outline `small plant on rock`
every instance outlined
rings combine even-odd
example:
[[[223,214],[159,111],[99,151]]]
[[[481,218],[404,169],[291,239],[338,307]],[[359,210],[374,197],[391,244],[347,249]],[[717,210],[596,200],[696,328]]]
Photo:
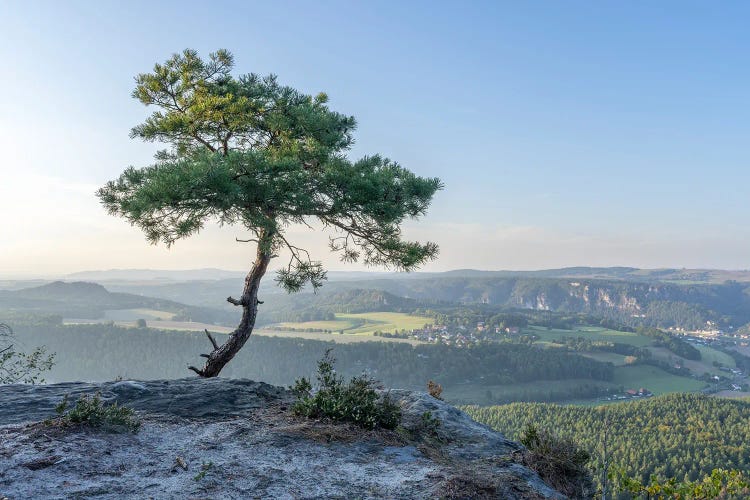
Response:
[[[204,462],[201,467],[200,471],[195,475],[193,479],[196,481],[201,481],[213,467],[214,465],[212,461],[208,461],[210,462]]]
[[[67,394],[55,409],[58,416],[55,422],[63,426],[76,426],[97,428],[113,432],[129,431],[135,433],[140,429],[140,422],[135,413],[131,408],[120,406],[116,403],[106,404],[101,400],[101,395],[98,393],[93,396],[83,394],[76,402],[74,406],[69,407]]]
[[[352,378],[348,384],[343,382],[343,378],[337,375],[334,368],[335,361],[329,349],[318,363],[318,391],[313,393],[312,385],[307,378],[298,379],[292,389],[298,398],[292,409],[297,414],[312,418],[326,417],[335,421],[350,422],[367,429],[381,428],[395,429],[401,421],[401,409],[387,393],[380,396],[376,390],[376,381],[364,375]]]

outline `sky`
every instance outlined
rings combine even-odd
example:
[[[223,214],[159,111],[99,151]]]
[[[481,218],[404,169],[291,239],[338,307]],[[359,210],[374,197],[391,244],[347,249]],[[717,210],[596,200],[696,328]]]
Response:
[[[308,93],[327,92],[332,109],[357,117],[356,144],[349,153],[352,159],[377,152],[424,176],[439,176],[445,184],[425,218],[404,224],[407,238],[436,241],[441,247],[440,257],[422,269],[539,269],[578,265],[750,269],[750,30],[750,2],[561,2],[319,1],[313,2],[25,1],[0,1],[0,58],[4,64],[0,87],[0,277],[61,275],[79,270],[125,268],[181,269],[211,267],[242,270],[249,266],[253,248],[233,241],[244,236],[240,228],[208,227],[199,235],[169,248],[148,245],[139,230],[105,213],[93,193],[128,166],[148,166],[158,146],[129,139],[128,132],[151,112],[131,96],[134,76],[188,47],[205,55],[222,47],[234,52],[237,73],[278,74],[280,81]],[[324,233],[294,227],[289,234],[333,270],[363,269],[341,263],[328,252]]]

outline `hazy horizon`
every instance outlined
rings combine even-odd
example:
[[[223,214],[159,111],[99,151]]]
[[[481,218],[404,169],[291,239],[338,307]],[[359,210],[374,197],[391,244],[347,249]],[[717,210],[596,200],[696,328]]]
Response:
[[[576,265],[570,266],[544,268],[510,269],[455,268],[436,271],[429,271],[421,270],[409,272],[391,271],[379,269],[370,269],[360,270],[345,268],[327,269],[330,275],[386,275],[390,276],[451,273],[460,272],[498,273],[513,272],[527,273],[587,268],[596,269],[615,269],[619,268],[636,269],[640,271],[660,271],[665,270],[711,272],[748,273],[750,269],[695,268],[673,267],[649,268],[640,268],[633,266],[599,266]],[[197,268],[135,268],[79,269],[74,271],[56,274],[35,274],[31,273],[6,274],[0,273],[0,280],[44,280],[75,280],[80,279],[85,280],[89,278],[79,278],[80,275],[85,275],[127,273],[165,273],[170,274],[187,273],[217,273],[222,277],[210,279],[222,279],[228,275],[244,276],[248,270],[214,267],[201,267]]]

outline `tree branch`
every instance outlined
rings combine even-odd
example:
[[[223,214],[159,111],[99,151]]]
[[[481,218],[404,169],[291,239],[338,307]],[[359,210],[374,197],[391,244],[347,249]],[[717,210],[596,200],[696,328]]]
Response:
[[[243,301],[242,300],[234,299],[234,298],[230,296],[225,300],[230,303],[236,306],[241,306],[245,305]]]
[[[193,371],[200,376],[203,377],[203,371],[193,366],[188,366],[188,369]]]
[[[205,332],[208,338],[212,344],[215,350],[220,348],[218,344],[214,338],[207,329],[204,329]]]

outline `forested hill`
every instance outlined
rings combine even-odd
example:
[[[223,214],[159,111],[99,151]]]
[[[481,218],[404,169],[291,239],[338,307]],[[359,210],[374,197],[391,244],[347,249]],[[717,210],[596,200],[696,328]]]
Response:
[[[500,308],[546,310],[567,313],[580,313],[607,318],[628,326],[680,327],[693,330],[706,327],[708,320],[724,328],[738,328],[750,323],[750,282],[733,281],[717,284],[654,281],[658,271],[645,271],[628,268],[572,268],[565,270],[534,272],[541,276],[565,272],[575,277],[531,277],[520,272],[513,276],[501,276],[504,272],[457,271],[431,274],[376,274],[376,279],[358,279],[354,276],[328,282],[318,294],[306,292],[290,296],[280,291],[271,279],[261,287],[261,295],[266,305],[260,310],[259,322],[264,323],[292,320],[318,319],[327,314],[378,311],[408,312],[417,308],[439,304],[488,304]],[[105,285],[108,289],[130,295],[110,293],[91,284],[75,283],[54,283],[34,289],[0,292],[0,308],[11,304],[15,307],[43,309],[41,301],[34,305],[24,295],[36,290],[37,300],[50,300],[42,292],[63,292],[59,289],[67,285],[73,294],[91,297],[90,304],[107,303],[112,300],[137,302],[133,296],[143,302],[143,296],[210,309],[233,310],[224,302],[227,295],[236,295],[242,288],[242,278],[176,282],[120,281]],[[585,276],[615,274],[616,279],[602,279]],[[674,270],[665,270],[660,273],[667,277],[674,277]],[[724,274],[741,277],[739,272]],[[720,271],[710,271],[715,278]]]
[[[220,321],[225,315],[222,311],[212,310],[183,304],[166,299],[149,297],[126,293],[111,292],[101,285],[87,282],[65,282],[57,281],[44,285],[16,290],[0,290],[0,310],[6,314],[13,313],[41,313],[45,315],[56,315],[69,318],[96,319],[104,318],[105,311],[144,308],[168,312],[180,316],[190,317],[196,321],[202,321],[211,323]]]
[[[708,320],[726,325],[740,326],[750,322],[750,284],[733,282],[717,285],[681,285],[665,283],[650,283],[635,281],[545,278],[457,278],[404,279],[372,280],[365,282],[334,283],[338,287],[362,288],[366,286],[383,290],[393,294],[425,301],[459,302],[468,304],[483,303],[516,308],[592,314],[616,319],[626,324],[641,324],[664,327],[677,326],[692,329],[705,327]]]
[[[747,470],[750,466],[750,425],[750,402],[739,401],[694,394],[672,394],[637,402],[621,403],[600,407],[563,406],[543,403],[518,403],[489,407],[470,407],[464,408],[473,418],[488,425],[512,438],[518,438],[526,425],[530,424],[573,439],[593,454],[595,469],[600,467],[605,434],[613,468],[624,468],[630,476],[636,476],[646,482],[652,473],[661,479],[670,478],[695,480],[708,474],[715,468]]]

